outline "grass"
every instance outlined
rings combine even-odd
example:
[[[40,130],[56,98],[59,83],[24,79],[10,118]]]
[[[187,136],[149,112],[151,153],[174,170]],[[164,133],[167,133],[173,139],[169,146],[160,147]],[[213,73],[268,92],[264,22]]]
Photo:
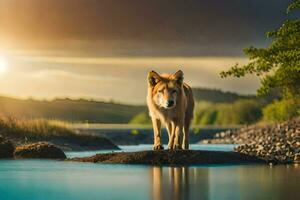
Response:
[[[117,148],[111,141],[104,137],[100,136],[84,134],[77,133],[76,131],[69,128],[70,126],[68,123],[56,120],[36,119],[31,120],[25,119],[19,119],[11,117],[0,116],[0,135],[4,136],[22,143],[30,142],[43,141],[49,141],[61,145],[67,144],[66,143],[89,148],[90,147],[94,149],[109,148]]]
[[[147,108],[144,106],[124,105],[111,102],[102,102],[87,100],[57,99],[49,101],[29,100],[23,100],[0,96],[0,113],[5,113],[11,116],[16,116],[17,118],[32,119],[56,119],[64,121],[73,122],[105,123],[128,123],[134,116],[143,111]]]
[[[70,136],[76,134],[73,130],[69,129],[67,123],[55,120],[37,119],[30,120],[26,119],[17,119],[17,118],[1,116],[0,119],[0,133],[5,136],[10,137],[24,137],[34,139],[43,139],[57,137],[63,137]]]

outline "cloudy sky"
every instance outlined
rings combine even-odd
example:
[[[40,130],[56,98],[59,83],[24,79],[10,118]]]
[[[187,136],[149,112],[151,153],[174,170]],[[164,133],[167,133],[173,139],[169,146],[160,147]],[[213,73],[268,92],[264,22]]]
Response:
[[[16,0],[0,0],[0,94],[21,97],[49,98],[60,97],[81,97],[105,100],[113,99],[121,102],[132,103],[144,103],[146,91],[146,75],[149,70],[154,69],[160,72],[174,72],[179,69],[183,69],[186,81],[195,87],[207,87],[240,92],[245,94],[254,93],[259,84],[259,80],[253,76],[238,80],[232,78],[223,80],[218,76],[219,72],[238,62],[244,64],[247,60],[243,57],[242,49],[250,45],[262,47],[267,45],[269,41],[265,39],[264,33],[279,26],[286,17],[285,12],[289,0],[151,0]]]

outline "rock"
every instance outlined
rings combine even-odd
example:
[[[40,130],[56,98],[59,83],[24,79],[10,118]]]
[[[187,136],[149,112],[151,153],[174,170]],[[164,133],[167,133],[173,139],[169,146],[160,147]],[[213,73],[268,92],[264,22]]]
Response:
[[[257,158],[247,155],[235,152],[226,152],[210,151],[188,150],[161,150],[159,151],[148,151],[132,152],[110,153],[98,154],[90,157],[67,159],[70,161],[86,162],[99,163],[124,164],[136,164],[159,165],[185,165],[212,164],[232,164],[255,163],[267,163],[261,159]]]
[[[28,144],[20,146],[19,146],[15,149],[14,156],[16,158],[27,159],[25,158],[42,159],[65,159],[66,157],[65,153],[59,148],[56,146],[50,143],[46,142],[39,142],[37,143]]]
[[[270,162],[283,163],[287,163],[296,162],[296,154],[300,152],[300,117],[295,119],[280,123],[276,123],[271,125],[256,125],[248,126],[234,132],[232,130],[230,134],[220,134],[215,138],[206,142],[215,144],[217,143],[228,144],[241,144],[235,150],[235,151],[246,154],[256,156],[260,158],[264,159]]]
[[[13,158],[13,153],[15,148],[12,142],[8,140],[1,136],[0,137],[0,159],[5,158]]]
[[[294,162],[296,163],[300,163],[300,154],[296,154],[294,158]]]
[[[203,139],[202,144],[209,144],[210,143],[209,140],[204,140]]]

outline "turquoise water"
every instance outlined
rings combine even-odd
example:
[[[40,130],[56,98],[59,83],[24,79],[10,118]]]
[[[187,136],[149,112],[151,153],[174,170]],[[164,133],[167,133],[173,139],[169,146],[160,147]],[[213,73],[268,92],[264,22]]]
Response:
[[[158,200],[163,199],[172,200],[189,199],[193,200],[204,199],[228,199],[232,200],[243,199],[297,199],[300,195],[299,185],[300,181],[300,166],[294,165],[282,166],[250,165],[224,165],[202,166],[180,167],[156,167],[140,165],[114,165],[85,163],[65,162],[41,160],[0,160],[0,200],[110,200]],[[133,151],[135,147],[128,147]]]
[[[220,151],[233,151],[233,148],[237,145],[227,144],[192,144],[191,146],[190,144],[190,149],[195,150],[201,150]],[[145,150],[150,150],[152,149],[152,145],[144,144],[140,145],[136,145],[122,146],[118,146],[122,149],[120,150],[114,150],[113,152],[123,152],[121,151],[131,152]],[[89,151],[81,152],[83,151],[77,152],[66,152],[67,157],[71,158],[76,157],[80,157],[91,156],[98,153],[106,153],[111,152],[113,151],[111,150],[102,150],[98,151]]]

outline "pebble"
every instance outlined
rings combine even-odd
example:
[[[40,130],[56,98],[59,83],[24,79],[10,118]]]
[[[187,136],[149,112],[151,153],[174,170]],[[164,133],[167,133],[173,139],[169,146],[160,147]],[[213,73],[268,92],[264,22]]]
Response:
[[[269,163],[300,163],[300,118],[295,119],[280,123],[261,125],[255,125],[247,126],[235,131],[231,130],[217,134],[215,138],[210,140],[205,140],[206,143],[219,144],[241,144],[235,148],[235,151],[242,153],[259,157],[265,160]]]

